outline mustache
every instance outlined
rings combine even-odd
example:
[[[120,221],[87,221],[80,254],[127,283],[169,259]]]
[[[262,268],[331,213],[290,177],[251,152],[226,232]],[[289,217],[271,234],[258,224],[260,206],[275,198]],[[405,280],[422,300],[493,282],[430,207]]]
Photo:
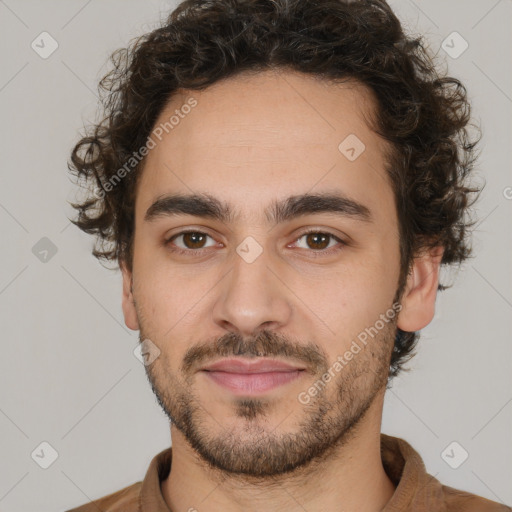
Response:
[[[327,355],[320,347],[312,343],[306,344],[290,341],[281,335],[264,329],[255,337],[245,338],[238,334],[230,332],[210,343],[201,344],[190,348],[183,357],[182,369],[183,373],[190,373],[208,361],[220,357],[243,356],[251,358],[260,357],[277,357],[281,356],[294,359],[304,363],[309,371],[315,374],[327,372],[328,366]]]

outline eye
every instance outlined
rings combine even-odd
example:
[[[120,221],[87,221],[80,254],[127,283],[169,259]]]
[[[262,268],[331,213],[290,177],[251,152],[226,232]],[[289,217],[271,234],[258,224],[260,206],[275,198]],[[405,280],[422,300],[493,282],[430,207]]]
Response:
[[[171,245],[171,241],[172,242],[182,237],[182,242],[184,245],[184,247],[177,246],[170,249],[179,253],[201,252],[201,250],[209,247],[204,245],[207,238],[212,238],[206,233],[200,231],[192,230],[187,231],[183,231],[173,236],[165,242],[165,245]]]
[[[197,255],[201,255],[203,251],[215,245],[215,242],[211,236],[204,232],[196,230],[186,230],[176,234],[164,242],[164,246],[169,246],[170,250],[178,254]],[[343,246],[347,245],[343,240],[329,232],[324,232],[317,229],[313,229],[303,233],[296,239],[296,243],[304,238],[306,246],[298,247],[302,249],[311,249],[310,251],[315,257],[320,256],[341,250]],[[208,238],[212,239],[214,243],[210,245],[205,245]],[[181,239],[181,245],[174,242]],[[340,247],[335,247],[337,243],[331,244],[336,241]]]
[[[331,253],[336,243],[331,246],[330,242],[337,242],[342,246],[347,245],[340,238],[328,232],[324,232],[317,230],[310,230],[303,233],[296,240],[299,241],[304,238],[305,246],[300,247],[305,249],[312,248],[316,252],[327,253]],[[338,247],[334,249],[334,252],[342,249]]]

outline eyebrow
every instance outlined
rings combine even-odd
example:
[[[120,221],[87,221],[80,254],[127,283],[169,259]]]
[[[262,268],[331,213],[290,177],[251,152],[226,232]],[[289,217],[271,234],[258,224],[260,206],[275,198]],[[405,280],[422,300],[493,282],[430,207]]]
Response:
[[[269,223],[277,224],[289,221],[295,218],[311,214],[328,213],[372,223],[372,216],[368,207],[339,193],[328,193],[321,193],[296,195],[272,202],[264,212]],[[239,217],[239,213],[234,211],[230,205],[206,193],[200,194],[170,194],[157,198],[147,210],[144,217],[144,221],[149,222],[161,217],[184,215],[190,215],[219,221],[225,224],[231,224]]]

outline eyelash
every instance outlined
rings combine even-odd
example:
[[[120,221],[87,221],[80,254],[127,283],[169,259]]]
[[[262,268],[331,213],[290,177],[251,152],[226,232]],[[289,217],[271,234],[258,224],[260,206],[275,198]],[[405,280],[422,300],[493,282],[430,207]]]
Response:
[[[332,247],[328,249],[315,250],[311,250],[315,257],[320,257],[341,251],[344,246],[348,245],[348,244],[332,233],[323,231],[316,229],[311,229],[300,234],[296,239],[296,241],[309,234],[317,234],[326,235],[340,243],[342,247]],[[169,250],[175,253],[185,255],[201,256],[203,252],[208,250],[210,248],[195,249],[182,249],[178,247],[174,247]],[[185,230],[175,234],[170,238],[164,241],[164,246],[170,246],[171,242],[178,237],[185,234],[190,233],[205,235],[213,239],[209,234],[198,230],[190,229],[192,230]]]

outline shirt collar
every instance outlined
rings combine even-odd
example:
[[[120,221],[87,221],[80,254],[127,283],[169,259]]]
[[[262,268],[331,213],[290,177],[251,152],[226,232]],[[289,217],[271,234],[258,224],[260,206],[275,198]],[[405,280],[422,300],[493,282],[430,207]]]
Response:
[[[413,505],[419,510],[431,510],[442,497],[442,486],[435,478],[427,474],[425,466],[419,454],[404,440],[381,433],[381,456],[384,469],[390,479],[396,487],[395,493],[385,507],[382,512],[399,512],[410,510]],[[140,512],[171,512],[164,499],[161,489],[161,482],[166,479],[170,472],[172,457],[172,448],[169,447],[156,455],[152,460],[142,483],[139,500]]]

